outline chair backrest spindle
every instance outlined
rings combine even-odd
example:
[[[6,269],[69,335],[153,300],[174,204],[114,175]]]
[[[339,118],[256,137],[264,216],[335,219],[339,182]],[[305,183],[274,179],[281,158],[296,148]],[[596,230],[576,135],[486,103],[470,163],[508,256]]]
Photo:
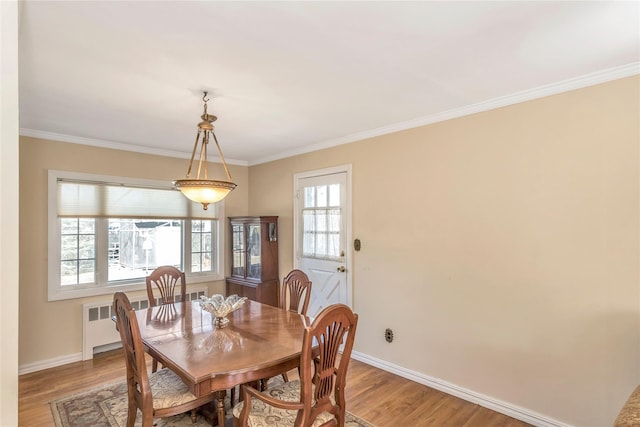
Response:
[[[159,304],[171,304],[177,301],[176,297],[179,295],[181,299],[180,301],[184,301],[186,297],[186,281],[184,272],[172,266],[162,266],[156,268],[150,275],[146,277],[146,287],[150,306],[157,306],[158,302],[154,294],[154,289],[160,294]]]
[[[280,305],[284,309],[304,315],[306,316],[311,295],[312,283],[303,271],[296,269],[290,272],[283,280]]]

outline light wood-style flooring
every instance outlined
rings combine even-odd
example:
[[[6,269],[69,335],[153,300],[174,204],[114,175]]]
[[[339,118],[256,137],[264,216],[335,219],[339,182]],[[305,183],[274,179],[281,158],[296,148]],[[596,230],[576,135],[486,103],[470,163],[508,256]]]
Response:
[[[346,389],[348,410],[380,427],[527,427],[531,425],[498,413],[352,359],[348,373],[348,384]],[[49,405],[50,401],[95,387],[101,384],[125,379],[125,370],[124,361],[121,350],[114,350],[109,352],[98,354],[92,360],[70,364],[19,376],[19,425],[33,427],[50,427],[54,425]]]

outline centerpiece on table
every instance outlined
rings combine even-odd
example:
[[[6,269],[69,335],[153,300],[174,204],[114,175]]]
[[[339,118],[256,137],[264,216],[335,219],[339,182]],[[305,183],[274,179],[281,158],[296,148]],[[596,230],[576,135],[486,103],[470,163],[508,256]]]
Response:
[[[229,322],[227,315],[236,310],[245,303],[248,297],[240,297],[237,295],[231,295],[226,298],[220,294],[215,294],[210,297],[201,296],[199,302],[202,309],[210,313],[214,316],[213,322],[216,328],[223,328],[227,326]]]

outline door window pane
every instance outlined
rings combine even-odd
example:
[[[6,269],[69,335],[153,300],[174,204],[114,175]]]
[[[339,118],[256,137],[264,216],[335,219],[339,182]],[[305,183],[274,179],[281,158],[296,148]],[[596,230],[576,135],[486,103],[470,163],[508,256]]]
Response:
[[[319,207],[326,207],[328,203],[328,193],[326,184],[321,186],[317,186],[316,189],[316,206]]]
[[[315,199],[315,187],[305,187],[304,190],[304,207],[315,207],[316,204]]]
[[[331,184],[329,187],[329,206],[336,207],[340,206],[340,185],[338,184]]]

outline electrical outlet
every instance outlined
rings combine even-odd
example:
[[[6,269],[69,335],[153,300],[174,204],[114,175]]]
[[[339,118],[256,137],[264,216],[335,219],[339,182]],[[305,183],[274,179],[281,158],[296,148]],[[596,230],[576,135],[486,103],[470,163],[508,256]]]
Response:
[[[389,343],[391,343],[393,340],[394,336],[393,331],[389,328],[388,327],[385,331],[385,340]]]

